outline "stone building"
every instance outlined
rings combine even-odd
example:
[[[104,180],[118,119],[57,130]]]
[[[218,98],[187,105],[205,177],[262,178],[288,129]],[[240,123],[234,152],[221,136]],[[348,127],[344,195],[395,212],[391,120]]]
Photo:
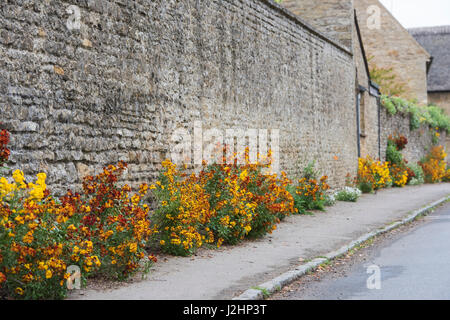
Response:
[[[407,136],[413,140],[418,139],[426,130],[422,128],[419,133],[411,131],[407,124],[409,120],[399,115],[393,117],[387,113],[385,109],[380,107],[379,93],[378,86],[371,81],[369,67],[374,64],[379,68],[392,68],[397,82],[403,84],[405,88],[404,98],[415,99],[420,103],[426,104],[430,95],[427,95],[427,73],[431,63],[431,55],[409,33],[378,0],[329,0],[325,1],[307,0],[283,0],[282,5],[296,14],[319,30],[352,50],[356,75],[355,86],[357,125],[357,134],[358,154],[362,156],[369,155],[375,158],[384,158],[388,136],[396,131]],[[410,146],[404,152],[413,159],[418,158],[418,153]]]
[[[427,70],[431,61],[431,56],[410,34],[398,21],[383,5],[379,0],[356,0],[354,4],[362,35],[364,45],[370,58],[370,63],[375,65],[380,68],[393,68],[394,73],[397,77],[397,81],[405,86],[405,92],[401,95],[409,99],[417,99],[418,103],[427,104],[428,100],[427,89]]]
[[[432,55],[432,62],[428,74],[428,102],[435,104],[444,109],[448,115],[450,112],[450,26],[442,26],[438,27],[431,27],[408,29],[412,36]],[[447,150],[450,150],[450,141],[447,141]]]
[[[430,103],[436,104],[443,108],[450,114],[450,26],[442,26],[438,27],[431,27],[408,29],[412,36],[432,55],[432,62],[429,69],[428,76],[428,99]]]
[[[371,82],[367,54],[363,40],[360,26],[353,5],[353,0],[330,0],[326,1],[304,0],[283,0],[282,5],[312,25],[319,30],[348,48],[352,51],[356,76],[355,81],[355,91],[357,131],[356,133],[358,152],[359,157],[369,155],[375,158],[381,157],[380,138],[380,102],[378,98],[379,94],[377,85]]]
[[[329,0],[325,1],[309,0],[283,0],[281,4],[286,8],[325,34],[332,38],[337,40],[348,48],[353,50],[353,38],[354,19],[353,0]]]

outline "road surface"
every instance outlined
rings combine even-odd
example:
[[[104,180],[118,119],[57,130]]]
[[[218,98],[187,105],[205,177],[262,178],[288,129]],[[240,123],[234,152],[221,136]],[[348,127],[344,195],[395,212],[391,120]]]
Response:
[[[417,222],[394,235],[388,235],[377,241],[373,246],[363,249],[355,254],[351,258],[343,259],[320,274],[310,275],[285,289],[273,297],[273,299],[298,300],[354,300],[377,300],[381,299],[392,300],[402,299],[413,300],[425,300],[432,299],[445,300],[450,299],[450,203],[447,203],[425,218],[421,222]]]

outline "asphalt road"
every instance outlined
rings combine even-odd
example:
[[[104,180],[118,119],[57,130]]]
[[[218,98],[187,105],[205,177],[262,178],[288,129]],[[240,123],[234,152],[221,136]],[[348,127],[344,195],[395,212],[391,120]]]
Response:
[[[450,203],[447,203],[428,216],[405,231],[401,232],[395,236],[390,236],[371,247],[363,249],[348,261],[341,261],[340,266],[333,266],[325,273],[320,276],[320,280],[301,280],[274,297],[275,299],[322,300],[354,300],[378,300],[382,299],[391,300],[405,299],[410,300],[425,300],[432,299],[445,300],[450,299]]]

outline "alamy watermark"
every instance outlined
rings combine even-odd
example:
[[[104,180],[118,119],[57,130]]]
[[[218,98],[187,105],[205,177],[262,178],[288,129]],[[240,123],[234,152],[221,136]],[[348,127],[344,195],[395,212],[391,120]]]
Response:
[[[80,30],[81,28],[81,12],[79,7],[75,5],[69,5],[71,6],[67,7],[66,11],[69,15],[69,17],[66,22],[66,26],[70,31],[75,30]]]
[[[367,26],[369,30],[380,30],[381,28],[381,10],[379,6],[375,5],[372,5],[368,7],[366,12],[368,16],[367,19]]]
[[[380,290],[381,288],[381,270],[379,266],[375,265],[370,265],[367,269],[367,274],[370,274],[366,282],[367,289],[372,290]]]
[[[68,291],[69,290],[80,290],[81,288],[81,271],[79,266],[75,265],[72,265],[67,268],[67,273],[70,275],[66,283]]]
[[[265,161],[268,154],[270,154],[271,167],[270,171],[274,173],[279,173],[280,165],[280,158],[279,154],[280,150],[280,129],[250,129],[234,128],[224,129],[214,128],[204,129],[201,121],[195,121],[193,131],[189,132],[186,128],[179,128],[174,131],[170,139],[171,144],[170,151],[172,162],[178,165],[193,165],[197,166],[202,165],[203,161],[221,164],[233,162],[235,158],[238,164],[244,164],[246,160],[245,155],[247,149],[247,160],[250,164],[254,164]],[[224,146],[226,146],[224,155]]]

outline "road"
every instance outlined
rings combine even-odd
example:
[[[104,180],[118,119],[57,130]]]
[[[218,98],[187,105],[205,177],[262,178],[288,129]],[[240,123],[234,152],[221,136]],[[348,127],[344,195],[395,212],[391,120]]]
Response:
[[[362,249],[349,258],[338,261],[327,270],[300,280],[276,295],[271,299],[298,300],[379,300],[383,299],[390,300],[406,299],[411,300],[425,300],[432,299],[445,300],[450,299],[450,203],[447,203],[428,216],[410,226],[391,235],[387,235],[376,241],[375,245]]]

